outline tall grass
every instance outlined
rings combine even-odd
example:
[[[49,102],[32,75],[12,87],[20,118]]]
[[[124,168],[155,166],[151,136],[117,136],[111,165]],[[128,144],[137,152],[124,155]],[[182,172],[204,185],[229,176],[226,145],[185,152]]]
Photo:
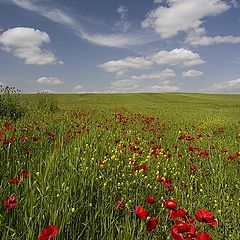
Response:
[[[229,97],[227,102],[220,96],[207,95],[141,94],[125,95],[107,95],[55,96],[62,106],[56,111],[41,111],[29,112],[26,116],[16,121],[0,119],[0,157],[1,161],[0,176],[0,195],[1,199],[0,222],[0,240],[30,240],[37,239],[44,227],[54,224],[59,228],[57,239],[68,239],[72,240],[87,239],[127,240],[134,239],[171,239],[170,229],[176,222],[169,219],[169,212],[162,203],[169,198],[175,199],[179,207],[187,210],[189,215],[193,215],[199,209],[206,209],[212,212],[218,221],[217,228],[194,221],[201,231],[205,231],[215,239],[239,239],[239,204],[240,200],[239,187],[239,147],[240,134],[239,123],[239,96]],[[134,212],[137,205],[141,205],[160,221],[154,231],[146,231],[145,221],[138,218]],[[17,205],[7,210],[3,199],[12,195],[17,196]],[[158,176],[171,179],[174,190],[170,191],[157,180]],[[115,202],[117,197],[122,199],[125,205],[124,209],[119,209]],[[158,201],[152,205],[146,202],[146,196],[151,196]],[[18,184],[9,183],[10,178],[18,178],[22,181]],[[179,140],[179,136],[194,136],[193,140],[189,141],[185,139]],[[25,179],[22,174],[23,171],[28,171],[31,175]],[[137,168],[143,164],[147,165],[147,170]],[[158,146],[155,156],[153,152],[154,146]],[[228,160],[228,156],[234,156],[233,160]],[[227,148],[227,152],[220,151]],[[195,148],[192,152],[190,146]],[[205,151],[209,153],[200,155]]]

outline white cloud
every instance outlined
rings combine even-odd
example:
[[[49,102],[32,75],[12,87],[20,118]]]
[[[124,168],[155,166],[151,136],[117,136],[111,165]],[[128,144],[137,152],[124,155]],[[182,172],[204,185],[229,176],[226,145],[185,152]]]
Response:
[[[3,45],[2,49],[11,53],[15,56],[19,58],[24,60],[26,64],[44,65],[49,64],[62,64],[63,62],[57,60],[55,56],[51,51],[41,48],[44,43],[49,43],[50,39],[47,33],[42,31],[31,28],[21,27],[16,28],[8,29],[0,35],[0,44]]]
[[[187,49],[181,48],[180,49],[176,48],[171,51],[165,51],[167,50],[160,51],[154,54],[149,55],[140,57],[130,57],[130,56],[122,59],[116,60],[112,60],[99,65],[99,67],[108,72],[112,72],[117,74],[119,76],[124,74],[127,70],[132,69],[145,69],[150,67],[154,65],[166,65],[186,67],[206,63],[201,58],[199,54]]]
[[[73,88],[75,90],[80,90],[84,87],[82,85],[78,85]]]
[[[204,17],[217,15],[229,9],[231,7],[225,1],[219,0],[166,0],[167,6],[160,6],[149,13],[147,17],[142,23],[142,28],[151,28],[155,30],[162,38],[168,38],[172,37],[176,35],[181,31],[186,32],[198,27],[203,23],[202,20]]]
[[[52,94],[57,92],[55,91],[50,89],[46,89],[44,90],[40,92],[42,92]]]
[[[122,29],[123,32],[125,32],[130,29],[131,25],[128,21],[127,18],[128,8],[124,5],[123,4],[121,5],[117,8],[117,12],[119,13],[120,17],[121,20],[116,23],[115,25],[121,29]]]
[[[185,41],[185,42],[194,46],[205,46],[209,45],[225,43],[234,44],[239,44],[240,42],[240,36],[230,36],[232,35],[226,36],[213,36],[215,37],[206,36],[205,33],[206,33],[204,28],[197,28],[189,32]]]
[[[165,85],[155,85],[151,87],[151,91],[156,92],[176,92],[180,90],[181,89],[177,86]]]
[[[131,77],[131,79],[138,80],[162,80],[167,78],[176,77],[176,75],[174,71],[170,69],[166,69],[162,71],[158,71],[147,74],[135,75]]]
[[[156,53],[151,56],[152,62],[153,60],[156,64],[163,65],[170,65],[174,66],[178,65],[185,66],[199,65],[200,64],[205,63],[201,58],[199,54],[197,53],[195,53],[188,49],[180,48],[176,48],[171,51],[167,51],[163,50]]]
[[[182,72],[182,76],[185,77],[196,77],[203,76],[203,72],[202,71],[198,71],[193,69],[191,70]]]
[[[34,3],[29,0],[10,0],[10,2],[20,7],[37,13],[53,21],[63,25],[73,30],[74,34],[87,41],[91,43],[96,45],[100,45],[110,47],[127,48],[131,46],[137,46],[153,42],[157,40],[157,36],[153,34],[142,31],[136,31],[129,33],[123,32],[129,29],[130,25],[126,20],[122,27],[123,27],[122,32],[118,33],[102,33],[98,31],[99,27],[97,23],[91,26],[91,29],[97,29],[91,32],[87,30],[83,23],[78,21],[72,16],[60,9],[56,8],[51,8],[49,5],[45,6]],[[124,18],[126,15],[126,10],[120,8],[119,10]],[[91,23],[95,22],[91,18]]]
[[[147,60],[146,58],[142,57],[126,57],[126,58],[118,60],[112,60],[98,66],[108,72],[112,72],[115,73],[119,76],[124,74],[128,69],[138,69],[147,68],[151,66],[153,64],[151,60]]]
[[[112,89],[125,90],[129,90],[136,89],[139,85],[136,80],[130,79],[122,79],[124,80],[119,80],[112,82],[111,83]]]
[[[230,3],[231,3],[233,7],[237,8],[239,6],[239,2],[238,4],[237,0],[231,0]]]
[[[136,75],[131,76],[128,78],[111,82],[112,89],[115,89],[123,91],[126,90],[132,90],[138,88],[141,81],[144,80],[158,80],[160,81],[169,78],[175,77],[176,75],[174,71],[170,69],[164,69],[166,70],[154,72],[146,74]],[[165,81],[158,84],[164,85],[169,84],[172,82],[168,81]]]
[[[155,4],[158,4],[163,3],[164,0],[153,0],[154,5]]]
[[[36,80],[36,82],[40,84],[47,85],[57,85],[62,84],[65,82],[55,77],[42,77]]]
[[[240,89],[240,79],[236,79],[236,80],[227,81],[225,82],[217,83],[213,85],[212,86],[211,88],[215,90],[221,90],[225,91],[223,90],[230,91],[239,91]]]

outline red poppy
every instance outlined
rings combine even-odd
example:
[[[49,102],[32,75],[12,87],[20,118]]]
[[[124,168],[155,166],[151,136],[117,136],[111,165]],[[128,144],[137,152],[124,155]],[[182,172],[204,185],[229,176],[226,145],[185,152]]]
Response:
[[[159,222],[157,218],[155,217],[150,218],[147,222],[146,225],[147,232],[148,231],[150,231],[154,229],[158,223]]]
[[[56,237],[58,233],[58,227],[55,225],[52,225],[45,227],[40,234],[38,238],[38,240],[47,240],[51,239],[56,238]]]
[[[125,208],[125,205],[122,199],[117,197],[115,200],[116,206],[116,208],[121,210]]]
[[[157,176],[157,180],[160,182],[164,182],[164,178],[160,176]]]
[[[164,207],[170,209],[176,209],[177,205],[177,204],[176,200],[170,199],[168,201],[167,199],[164,203]]]
[[[19,184],[21,180],[18,178],[12,178],[7,181],[10,183]]]
[[[232,155],[231,155],[229,156],[228,156],[227,160],[232,160],[236,157]]]
[[[31,174],[27,171],[23,171],[22,174],[23,178],[28,178],[30,175]]]
[[[212,237],[206,232],[202,232],[198,234],[197,234],[195,238],[195,240],[212,240]]]
[[[7,209],[11,209],[12,208],[17,204],[17,200],[16,196],[12,195],[14,196],[9,196],[4,199],[4,203]]]
[[[169,218],[172,220],[178,217],[181,218],[185,218],[183,217],[187,216],[187,211],[186,211],[183,209],[179,208],[178,210],[173,209],[175,210],[170,210],[169,214]]]
[[[22,140],[20,141],[24,142],[28,142],[28,138],[26,137],[24,137],[20,139]]]
[[[184,236],[180,231],[179,233],[178,227],[174,225],[170,230],[170,233],[173,239],[176,240],[184,240]]]
[[[149,212],[142,207],[140,206],[136,206],[135,209],[135,213],[140,219],[144,219],[148,217],[149,216]]]
[[[147,196],[146,199],[147,202],[151,204],[157,203],[156,202],[156,201],[153,197],[149,196]]]
[[[207,223],[212,226],[217,226],[218,224],[218,223],[213,214],[210,212],[204,209],[199,209],[195,214],[196,219],[201,222]]]
[[[144,172],[147,172],[148,168],[146,164],[142,164],[141,163],[140,168],[144,170]]]

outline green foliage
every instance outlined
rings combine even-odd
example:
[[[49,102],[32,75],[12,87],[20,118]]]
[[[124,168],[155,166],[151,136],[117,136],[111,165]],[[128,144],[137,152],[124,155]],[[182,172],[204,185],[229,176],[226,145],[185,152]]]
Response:
[[[59,108],[57,100],[55,99],[47,93],[45,92],[38,92],[36,96],[37,108],[40,110],[50,112],[55,112],[59,110]]]
[[[20,90],[16,89],[13,87],[4,86],[0,85],[0,117],[3,117],[13,119],[15,120],[25,115],[26,111],[26,107],[19,94],[20,94]]]
[[[239,143],[240,135],[240,95],[162,94],[113,94],[49,95],[32,95],[24,95],[32,104],[32,111],[28,111],[26,116],[16,121],[0,120],[0,236],[0,240],[29,240],[38,239],[39,234],[46,226],[54,224],[60,229],[56,239],[117,240],[162,240],[171,239],[170,230],[175,222],[169,219],[169,211],[163,207],[163,201],[170,198],[177,201],[177,208],[185,209],[192,217],[198,209],[205,209],[213,213],[218,222],[217,228],[195,220],[194,224],[201,229],[197,232],[205,231],[216,240],[233,240],[240,239],[239,230],[239,211],[240,189],[239,181],[240,169]],[[61,108],[55,113],[44,111],[34,111],[39,97],[55,97],[60,103]],[[140,220],[134,212],[136,205],[140,205],[150,212],[150,217],[157,217],[159,222],[155,230],[146,232],[145,220]],[[170,192],[163,184],[157,180],[157,176],[164,178],[171,178],[174,191]],[[17,199],[17,204],[10,209],[6,208],[4,200],[13,194]],[[117,196],[125,203],[125,209],[119,209],[116,205]],[[151,205],[146,200],[146,196],[152,196],[157,202]],[[177,138],[182,135],[195,137],[190,141]],[[8,181],[12,178],[20,179],[19,184]],[[143,164],[147,164],[147,172],[138,167]],[[29,171],[29,177],[25,178],[22,171]],[[136,152],[131,151],[130,146],[136,146]],[[194,146],[194,151],[189,151],[189,146]],[[153,149],[160,155],[154,155]]]

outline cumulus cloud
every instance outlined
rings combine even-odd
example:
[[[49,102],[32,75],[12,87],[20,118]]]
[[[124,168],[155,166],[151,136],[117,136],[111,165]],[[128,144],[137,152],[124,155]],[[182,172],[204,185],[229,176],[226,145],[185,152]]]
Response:
[[[119,76],[123,75],[128,69],[140,69],[145,68],[145,69],[149,67],[153,64],[151,60],[148,60],[144,57],[126,57],[126,58],[118,60],[112,60],[98,66],[107,72],[111,72],[115,73]]]
[[[240,79],[236,79],[236,80],[227,81],[225,82],[217,83],[213,85],[212,85],[211,89],[215,90],[228,91],[240,91]]]
[[[195,28],[199,27],[203,23],[202,18],[210,16],[214,16],[223,12],[227,10],[231,7],[226,1],[218,0],[165,0],[167,6],[160,6],[150,12],[142,23],[142,28],[151,28],[155,30],[162,38],[168,38],[172,37],[176,35],[180,32],[187,32]]]
[[[80,90],[84,87],[82,85],[78,85],[73,88],[75,90]]]
[[[156,92],[175,92],[180,91],[180,88],[178,86],[166,85],[155,85],[151,87],[151,91]]]
[[[185,70],[182,74],[183,77],[196,77],[203,76],[204,73],[202,71],[198,71],[193,69],[192,70],[186,71]]]
[[[131,76],[128,78],[111,82],[112,89],[123,90],[121,91],[128,90],[132,90],[138,88],[141,81],[146,80],[158,80],[160,81],[169,78],[175,77],[176,75],[174,71],[170,69],[164,69],[166,70],[153,72],[147,74],[135,75]],[[170,83],[170,81],[164,81],[159,84],[165,85]]]
[[[197,53],[195,53],[188,49],[180,48],[176,48],[171,51],[167,51],[163,50],[156,53],[151,56],[152,61],[160,65],[167,65],[177,66],[175,65],[188,66],[197,65],[205,63],[201,58],[199,54]]]
[[[57,85],[62,84],[65,82],[55,77],[42,77],[36,80],[36,82],[40,84],[47,85]]]
[[[19,58],[24,60],[26,64],[44,65],[51,64],[62,64],[63,62],[57,60],[54,54],[50,51],[42,48],[43,43],[50,43],[49,35],[45,32],[31,28],[21,27],[16,28],[8,29],[0,35],[0,44],[3,45],[1,49],[11,53],[15,56]]]
[[[175,81],[171,81],[165,80],[167,81],[160,81],[159,83],[149,87],[145,88],[144,91],[149,92],[177,92],[181,90],[179,86],[177,86]]]
[[[176,75],[174,71],[170,69],[166,69],[162,71],[158,71],[146,74],[137,75],[133,75],[131,78],[131,79],[138,80],[162,80],[167,78],[176,77]]]
[[[123,90],[129,90],[136,89],[139,85],[137,81],[132,79],[122,79],[124,80],[119,80],[112,82],[111,83],[112,89]]]
[[[205,36],[206,32],[204,28],[197,28],[188,33],[188,34],[184,42],[194,46],[205,46],[209,45],[225,43],[234,44],[239,44],[240,42],[240,36],[234,36],[230,35],[226,36],[213,36],[215,37]]]
[[[205,61],[201,59],[200,55],[197,53],[192,52],[192,51],[187,49],[181,48],[179,49],[177,48],[170,51],[163,50],[153,54],[145,56],[137,57],[127,57],[122,59],[116,60],[112,60],[99,65],[99,67],[108,72],[112,72],[117,74],[119,76],[124,74],[127,70],[132,69],[145,69],[155,65],[166,65],[186,67],[205,63]]]

